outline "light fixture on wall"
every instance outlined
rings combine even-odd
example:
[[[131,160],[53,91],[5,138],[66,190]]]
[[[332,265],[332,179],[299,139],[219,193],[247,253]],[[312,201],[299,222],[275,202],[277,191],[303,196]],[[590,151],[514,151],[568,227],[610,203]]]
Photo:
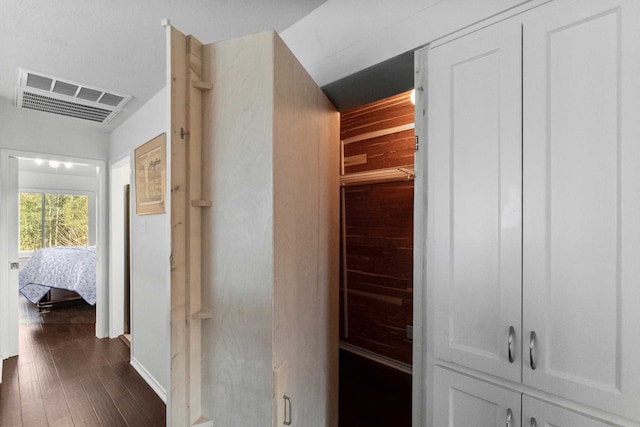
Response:
[[[42,166],[46,163],[50,168],[55,169],[59,169],[62,165],[66,169],[88,167],[88,164],[69,161],[65,161],[64,159],[59,160],[51,159],[32,158],[26,157],[18,157],[19,160],[33,162],[38,166]]]

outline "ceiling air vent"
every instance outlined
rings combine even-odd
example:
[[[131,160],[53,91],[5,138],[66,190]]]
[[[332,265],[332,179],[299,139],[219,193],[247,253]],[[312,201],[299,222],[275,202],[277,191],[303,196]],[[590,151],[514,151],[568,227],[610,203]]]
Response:
[[[17,89],[16,103],[19,108],[23,108],[47,112],[106,124],[121,111],[122,107],[132,98],[131,96],[56,78],[51,76],[20,69],[19,82]]]

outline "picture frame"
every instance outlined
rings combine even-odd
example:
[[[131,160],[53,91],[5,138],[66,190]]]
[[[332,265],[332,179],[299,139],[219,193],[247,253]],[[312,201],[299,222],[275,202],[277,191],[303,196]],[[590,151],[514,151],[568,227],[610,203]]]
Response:
[[[136,214],[140,215],[161,214],[166,212],[166,134],[163,133],[134,149],[135,177]]]

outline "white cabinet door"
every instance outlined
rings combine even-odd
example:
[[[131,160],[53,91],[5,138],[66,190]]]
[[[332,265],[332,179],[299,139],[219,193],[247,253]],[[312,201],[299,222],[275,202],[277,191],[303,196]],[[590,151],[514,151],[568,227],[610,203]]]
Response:
[[[503,22],[433,49],[429,54],[429,132],[428,149],[430,222],[427,241],[432,263],[427,269],[437,302],[435,310],[435,357],[520,382],[521,368],[520,338],[521,323],[521,25],[516,22]],[[511,341],[511,364],[509,360],[509,332],[511,327],[515,333]]]
[[[475,426],[490,427],[519,427],[520,423],[521,394],[498,386],[441,368],[436,368],[435,375],[434,406],[433,426],[464,427]]]
[[[612,427],[614,424],[593,418],[589,416],[540,401],[527,395],[522,395],[522,421],[523,427]]]
[[[532,15],[524,22],[523,49],[524,102],[523,179],[523,353],[523,382],[533,387],[615,413],[640,420],[640,221],[640,3],[636,0],[594,0],[554,3]],[[529,336],[536,335],[531,351],[535,370],[529,355]]]

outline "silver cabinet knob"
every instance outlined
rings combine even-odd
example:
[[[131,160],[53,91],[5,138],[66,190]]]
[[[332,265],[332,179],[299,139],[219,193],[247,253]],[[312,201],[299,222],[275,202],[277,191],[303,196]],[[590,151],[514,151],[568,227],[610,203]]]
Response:
[[[535,350],[536,343],[537,337],[535,331],[531,331],[530,336],[529,350],[530,364],[531,369],[534,370],[536,369]]]
[[[284,418],[283,425],[291,425],[292,423],[292,401],[290,397],[286,395],[283,396],[283,397],[285,405]]]
[[[508,342],[508,359],[510,363],[514,363],[514,357],[515,335],[515,328],[511,325],[509,329]]]
[[[511,409],[510,408],[507,410],[506,423],[506,427],[512,427],[513,413]]]

